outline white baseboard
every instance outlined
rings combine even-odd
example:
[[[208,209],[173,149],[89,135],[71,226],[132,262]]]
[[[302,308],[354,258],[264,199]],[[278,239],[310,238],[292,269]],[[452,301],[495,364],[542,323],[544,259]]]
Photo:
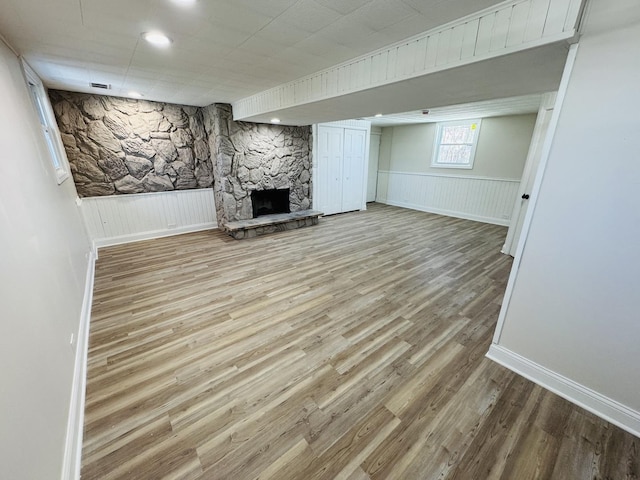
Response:
[[[114,237],[98,238],[93,240],[94,250],[103,247],[135,242],[176,235],[218,228],[218,224],[214,222],[192,225],[176,228],[141,232]]]
[[[94,282],[96,254],[94,250],[89,253],[83,301],[77,338],[72,389],[65,445],[62,475],[62,480],[79,480],[80,474],[83,434],[87,362],[89,329]]]
[[[480,216],[466,213],[435,208],[414,204],[389,200],[377,199],[377,202],[400,207],[431,213],[459,218],[497,225],[504,226],[509,226],[511,220]]]
[[[486,357],[515,372],[554,393],[640,438],[640,413],[576,382],[525,358],[499,345],[492,344]]]

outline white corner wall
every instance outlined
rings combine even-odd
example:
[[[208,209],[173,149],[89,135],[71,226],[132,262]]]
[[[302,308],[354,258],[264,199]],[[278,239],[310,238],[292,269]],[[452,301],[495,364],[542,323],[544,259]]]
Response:
[[[640,287],[640,164],[637,139],[637,113],[640,109],[640,57],[637,52],[640,39],[640,4],[635,0],[592,0],[585,21],[584,32],[559,114],[557,126],[535,204],[525,243],[521,242],[510,281],[512,292],[506,296],[498,329],[489,356],[640,437],[640,310],[638,306]]]
[[[507,226],[511,215],[531,140],[536,118],[536,114],[483,118],[473,169],[452,169],[431,167],[435,139],[436,123],[421,124],[384,128],[381,139],[377,201],[397,206]]]
[[[10,479],[59,479],[62,474],[66,432],[72,396],[75,356],[88,269],[91,265],[90,243],[75,201],[76,193],[70,178],[58,186],[18,58],[0,39],[0,90],[2,94],[0,113],[0,173],[3,183],[0,193],[0,250],[0,367],[2,374],[2,390],[0,394],[0,477]],[[72,332],[76,340],[73,346],[69,343]]]

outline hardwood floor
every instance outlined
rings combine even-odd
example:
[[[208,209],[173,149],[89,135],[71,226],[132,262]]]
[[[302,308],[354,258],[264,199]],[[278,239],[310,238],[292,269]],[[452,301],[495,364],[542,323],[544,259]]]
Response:
[[[484,358],[491,340],[512,259],[499,253],[506,228],[374,204],[368,211],[322,218],[319,226],[237,241],[215,230],[102,249],[97,265],[91,328],[82,471],[82,479],[303,479],[519,479],[638,479],[640,440]]]

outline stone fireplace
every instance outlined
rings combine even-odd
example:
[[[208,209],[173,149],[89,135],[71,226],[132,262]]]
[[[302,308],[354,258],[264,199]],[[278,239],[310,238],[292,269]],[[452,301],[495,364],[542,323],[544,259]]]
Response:
[[[218,224],[222,227],[231,222],[253,219],[254,215],[252,200],[252,192],[258,191],[277,190],[281,196],[288,189],[288,209],[293,213],[311,208],[311,126],[298,127],[237,122],[233,120],[231,106],[226,104],[215,104],[203,109],[204,124],[207,131],[213,164],[214,192]]]

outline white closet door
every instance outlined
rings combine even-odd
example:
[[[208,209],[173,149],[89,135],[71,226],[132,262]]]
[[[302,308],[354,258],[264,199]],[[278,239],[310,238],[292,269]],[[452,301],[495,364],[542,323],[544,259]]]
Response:
[[[365,168],[366,130],[344,129],[343,179],[342,186],[342,211],[351,211],[363,208],[364,194],[364,176]]]
[[[336,127],[319,126],[318,131],[318,177],[317,195],[319,198],[314,199],[315,208],[326,214],[338,213],[342,211],[342,175],[343,139],[343,129]]]

